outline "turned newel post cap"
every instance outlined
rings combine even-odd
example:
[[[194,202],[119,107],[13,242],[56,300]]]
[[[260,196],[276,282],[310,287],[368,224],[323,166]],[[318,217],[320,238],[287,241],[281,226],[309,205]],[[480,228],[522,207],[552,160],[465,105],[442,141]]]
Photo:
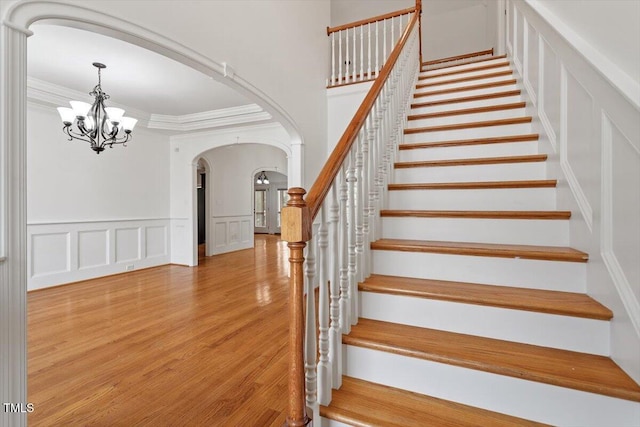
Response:
[[[294,187],[287,190],[290,198],[286,206],[282,210],[281,235],[282,239],[289,242],[308,242],[311,238],[311,222],[310,213],[303,197],[307,192],[302,188]]]
[[[297,187],[293,187],[288,190],[289,200],[286,206],[294,206],[299,207],[306,206],[306,203],[303,197],[306,193],[306,190],[303,188]]]

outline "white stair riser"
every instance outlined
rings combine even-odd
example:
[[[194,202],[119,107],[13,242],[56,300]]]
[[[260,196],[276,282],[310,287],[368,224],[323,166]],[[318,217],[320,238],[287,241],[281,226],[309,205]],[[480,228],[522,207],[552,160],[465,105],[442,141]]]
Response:
[[[381,250],[373,250],[372,254],[373,264],[373,274],[476,283],[571,292],[586,292],[586,264],[578,262],[566,262],[477,256],[454,255],[437,253],[409,252]]]
[[[525,117],[525,108],[513,108],[515,109],[510,109],[487,112],[437,117],[424,119],[412,120],[407,120],[407,128],[415,128],[453,124],[474,122],[495,120],[512,118]]]
[[[382,221],[382,237],[394,239],[416,239],[423,240],[469,242],[506,244],[520,244],[558,246],[569,246],[569,220],[533,220],[509,219],[438,218],[394,217],[384,217]]]
[[[513,163],[497,164],[424,167],[400,168],[396,168],[394,172],[394,183],[444,182],[498,181],[505,180],[532,180],[545,179],[546,175],[546,166],[545,162],[527,162],[523,163]]]
[[[467,101],[423,107],[412,108],[409,114],[413,115],[416,114],[425,114],[456,109],[462,109],[482,107],[497,105],[507,104],[511,103],[522,102],[521,95],[515,95],[513,96],[506,96],[497,98],[476,100],[477,101]]]
[[[479,78],[474,80],[459,82],[448,83],[444,83],[433,86],[419,87],[422,83],[420,82],[417,83],[415,92],[416,94],[438,90],[446,90],[461,87],[465,87],[470,85],[483,84],[507,80],[514,78],[510,75],[503,75],[499,76]]]
[[[353,426],[334,420],[322,417],[320,417],[320,422],[319,427],[353,427]],[[314,420],[314,425],[316,425],[315,422]]]
[[[397,295],[391,295],[361,291],[359,295],[360,317],[376,320],[478,336],[606,356],[609,356],[609,322],[605,321],[478,305]]]
[[[513,71],[508,64],[503,66],[481,70],[474,71],[470,71],[463,73],[455,74],[451,74],[438,77],[431,77],[427,79],[422,79],[418,80],[418,85],[424,83],[436,83],[445,82],[450,80],[463,78],[484,76],[484,75],[507,71]],[[482,66],[484,65],[476,65],[476,67]]]
[[[484,95],[513,90],[517,89],[516,84],[507,84],[493,87],[478,89],[469,89],[441,94],[435,94],[416,97],[412,98],[412,103],[437,101],[453,99],[471,96]],[[437,91],[437,89],[427,90],[421,92],[423,93],[428,93]],[[468,84],[464,87],[470,87],[474,84]],[[506,81],[511,79],[503,79],[499,81]]]
[[[388,192],[388,200],[387,209],[415,210],[552,210],[556,209],[555,188],[528,188],[526,189],[484,189],[462,190],[393,190]]]
[[[357,378],[490,410],[526,419],[554,425],[590,427],[614,426],[619,427],[636,427],[640,414],[640,404],[625,400],[496,374],[379,351],[350,346],[342,346],[346,361],[344,374]]]
[[[435,147],[405,150],[399,150],[395,161],[405,161],[438,160],[469,158],[512,156],[534,154],[538,153],[538,141],[526,141],[520,142],[483,144],[461,146],[439,147]]]
[[[454,71],[477,68],[478,66],[491,65],[498,63],[502,63],[505,62],[506,58],[497,58],[495,59],[487,60],[485,61],[472,63],[462,64],[454,66],[444,68],[422,71],[420,72],[419,76],[428,76],[441,73],[447,71]]]
[[[483,138],[509,136],[531,133],[531,123],[523,123],[519,124],[502,125],[461,129],[424,132],[413,133],[404,135],[404,143],[433,142],[470,139],[475,138]]]

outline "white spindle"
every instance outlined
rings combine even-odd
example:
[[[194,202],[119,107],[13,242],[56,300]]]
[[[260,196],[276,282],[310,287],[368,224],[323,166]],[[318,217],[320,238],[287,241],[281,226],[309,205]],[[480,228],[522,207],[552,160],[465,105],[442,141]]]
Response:
[[[350,53],[349,48],[350,48],[349,37],[349,29],[346,29],[345,50],[346,48],[345,59],[345,83],[349,83],[350,81],[350,64],[351,62],[349,54]]]
[[[396,40],[395,35],[395,20],[393,16],[391,19],[391,34],[390,41],[389,52],[390,54],[393,49],[394,45],[394,41]],[[388,59],[388,57],[385,58]]]
[[[350,320],[352,325],[357,324],[357,287],[356,264],[356,185],[357,178],[356,175],[356,154],[353,146],[349,154],[349,160],[347,172],[348,198],[347,210],[348,216],[347,220],[348,236],[348,277],[350,304]]]
[[[339,233],[340,207],[338,199],[339,187],[339,181],[337,177],[332,184],[330,212],[329,220],[330,224],[330,255],[331,264],[330,287],[330,311],[329,348],[329,359],[331,364],[333,381],[332,382],[333,388],[338,388],[341,386],[342,372],[342,339],[340,325],[340,260]]]
[[[363,225],[363,263],[362,267],[363,271],[363,278],[369,277],[371,273],[370,244],[371,242],[369,220],[370,210],[370,194],[369,190],[370,180],[369,168],[370,164],[370,151],[369,147],[373,136],[373,131],[371,121],[371,114],[369,114],[365,122],[365,134],[362,140],[362,152],[363,158],[362,179],[362,195]]]
[[[328,405],[331,400],[332,378],[332,372],[331,363],[329,357],[329,291],[329,275],[327,259],[328,236],[327,212],[329,204],[329,200],[325,200],[320,213],[320,222],[318,232],[318,256],[317,258],[319,270],[319,297],[318,310],[319,336],[318,340],[319,346],[319,358],[317,367],[318,385],[318,402],[322,405]]]
[[[381,64],[382,67],[387,60],[387,25],[388,19],[385,19],[383,22],[383,64]]]
[[[379,74],[380,69],[379,56],[379,21],[376,21],[376,27],[375,44],[376,42],[375,50],[376,54],[375,71],[376,78]]]
[[[359,79],[360,81],[364,80],[364,25],[361,25],[360,28],[360,74]]]
[[[316,363],[317,345],[314,285],[315,281],[315,242],[313,237],[309,242],[307,247],[306,266],[305,273],[306,311],[305,334],[305,370],[306,400],[307,406],[314,407],[317,397],[317,386]]]
[[[342,44],[343,33],[341,29],[338,33],[339,34],[338,39],[339,45],[338,66],[339,71],[338,76],[338,84],[342,84],[342,77],[343,79],[342,68],[343,59],[342,52]]]
[[[336,68],[335,70],[336,63],[335,65],[336,60],[335,55],[336,55],[335,48],[335,33],[334,31],[331,35],[331,79],[330,86],[334,86],[336,83]]]
[[[348,187],[346,178],[347,174],[346,172],[347,162],[344,162],[342,169],[339,174],[340,190],[340,207],[339,230],[340,276],[340,324],[342,333],[346,334],[350,333],[351,325],[350,310],[351,306],[350,301],[349,278],[348,268],[349,264],[348,255],[347,205],[348,197]]]
[[[356,48],[357,34],[357,27],[353,27],[353,43],[352,64],[352,81],[354,82],[356,81],[356,77],[357,71],[356,73],[357,52]]]
[[[356,228],[355,232],[356,242],[356,293],[358,283],[363,282],[365,277],[363,265],[364,261],[364,242],[363,227],[364,217],[363,176],[364,154],[362,150],[362,146],[363,142],[366,138],[366,132],[363,126],[355,143],[356,163],[355,161],[356,171],[356,181],[355,198],[356,216],[355,220]]]
[[[368,23],[367,26],[367,47],[368,45],[367,52],[367,60],[368,64],[367,69],[367,75],[368,79],[371,79],[371,67],[372,63],[371,52],[371,23]]]

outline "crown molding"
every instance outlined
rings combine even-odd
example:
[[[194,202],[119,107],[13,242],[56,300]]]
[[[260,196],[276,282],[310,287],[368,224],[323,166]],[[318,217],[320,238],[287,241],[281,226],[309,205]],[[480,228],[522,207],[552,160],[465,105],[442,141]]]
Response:
[[[185,132],[238,125],[272,120],[272,116],[256,104],[249,104],[243,106],[233,107],[177,116],[152,114],[149,123],[150,128]]]
[[[270,131],[282,131],[286,132],[286,129],[279,123],[274,121],[263,123],[249,124],[242,126],[236,126],[232,128],[216,129],[203,130],[199,132],[194,132],[186,134],[179,134],[170,136],[170,142],[179,142],[191,140],[191,139],[201,137],[217,137],[233,135],[234,136],[238,135],[238,133],[247,132],[247,133],[256,132],[264,133]],[[237,143],[246,143],[245,141]]]
[[[256,104],[251,104],[178,116],[153,114],[110,101],[110,105],[125,109],[129,115],[138,119],[138,126],[154,129],[181,132],[188,132],[256,123],[270,121],[274,118]],[[94,99],[87,93],[74,90],[38,79],[27,77],[27,97],[30,102],[48,107],[56,107],[67,104],[71,100],[81,100],[91,103]]]

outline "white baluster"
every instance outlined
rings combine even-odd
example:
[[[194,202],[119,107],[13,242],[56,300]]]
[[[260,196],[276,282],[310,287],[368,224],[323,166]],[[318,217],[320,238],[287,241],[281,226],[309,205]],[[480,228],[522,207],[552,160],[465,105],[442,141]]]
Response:
[[[316,362],[317,346],[315,304],[315,294],[314,290],[315,276],[315,237],[308,244],[307,249],[305,277],[306,305],[305,342],[305,373],[306,395],[306,404],[310,407],[315,407],[317,396],[317,385]]]
[[[386,63],[387,59],[387,19],[383,20],[383,64]]]
[[[376,42],[375,50],[376,54],[375,71],[376,78],[379,74],[380,69],[379,54],[379,21],[376,21],[376,29],[375,44]]]
[[[319,298],[318,309],[319,331],[319,359],[317,367],[318,385],[318,402],[322,405],[328,405],[331,400],[332,378],[332,372],[331,363],[329,357],[329,284],[329,275],[327,259],[328,236],[327,212],[329,204],[329,200],[325,200],[320,213],[320,223],[318,231],[318,255],[319,277]]]
[[[360,28],[360,76],[359,80],[361,81],[364,80],[364,25],[361,25]]]
[[[373,134],[371,115],[370,113],[365,122],[365,131],[362,141],[363,169],[362,167],[362,195],[363,225],[363,263],[362,267],[363,273],[363,278],[369,277],[371,273],[370,245],[371,241],[369,220],[370,210],[370,201],[369,182],[370,176],[369,172],[370,160],[370,151],[369,147]]]
[[[364,126],[360,130],[358,137],[355,142],[355,148],[356,160],[355,164],[356,168],[356,181],[355,198],[356,216],[355,220],[356,228],[355,232],[356,244],[356,288],[355,292],[358,293],[357,289],[358,283],[363,282],[365,277],[363,263],[364,265],[364,234],[363,236],[364,210],[363,175],[364,155],[362,149],[363,140],[367,139]]]
[[[329,344],[329,358],[332,369],[332,382],[333,388],[340,388],[342,381],[342,335],[340,325],[340,261],[339,233],[340,207],[338,199],[339,187],[339,180],[337,177],[332,184],[331,195],[331,200],[329,220],[330,226],[330,254],[331,264],[330,287],[330,315]]]
[[[350,45],[349,40],[349,29],[346,29],[346,37],[345,46],[346,50],[345,61],[345,83],[349,83],[350,81],[350,62],[349,49]]]
[[[353,50],[352,57],[353,57],[352,64],[352,81],[354,82],[356,81],[357,67],[356,69],[357,55],[356,45],[357,37],[357,33],[356,31],[357,27],[353,27]]]
[[[346,179],[346,166],[347,162],[345,161],[339,175],[340,203],[339,230],[340,274],[340,325],[343,334],[349,334],[351,329],[350,308],[351,310],[349,283],[349,277],[348,268],[349,264],[348,255],[348,240],[347,217],[348,186]]]
[[[332,86],[336,85],[336,63],[335,65],[336,60],[335,43],[335,33],[334,31],[331,35],[331,79],[330,86]]]
[[[368,79],[371,79],[371,67],[372,63],[371,50],[371,23],[367,23],[367,29],[368,29],[367,33],[368,43],[367,41],[368,47],[368,52],[367,56],[368,60],[368,64],[367,73]]]
[[[390,41],[389,54],[392,51],[396,40],[394,28],[395,26],[395,20],[393,16],[391,19],[391,34]]]
[[[356,175],[356,154],[352,148],[349,154],[349,160],[347,172],[348,198],[347,210],[348,214],[347,224],[348,230],[348,275],[350,306],[350,320],[352,325],[357,324],[358,318],[357,293],[356,258],[356,185],[357,178]]]
[[[341,85],[342,83],[342,30],[338,31],[338,84]]]

